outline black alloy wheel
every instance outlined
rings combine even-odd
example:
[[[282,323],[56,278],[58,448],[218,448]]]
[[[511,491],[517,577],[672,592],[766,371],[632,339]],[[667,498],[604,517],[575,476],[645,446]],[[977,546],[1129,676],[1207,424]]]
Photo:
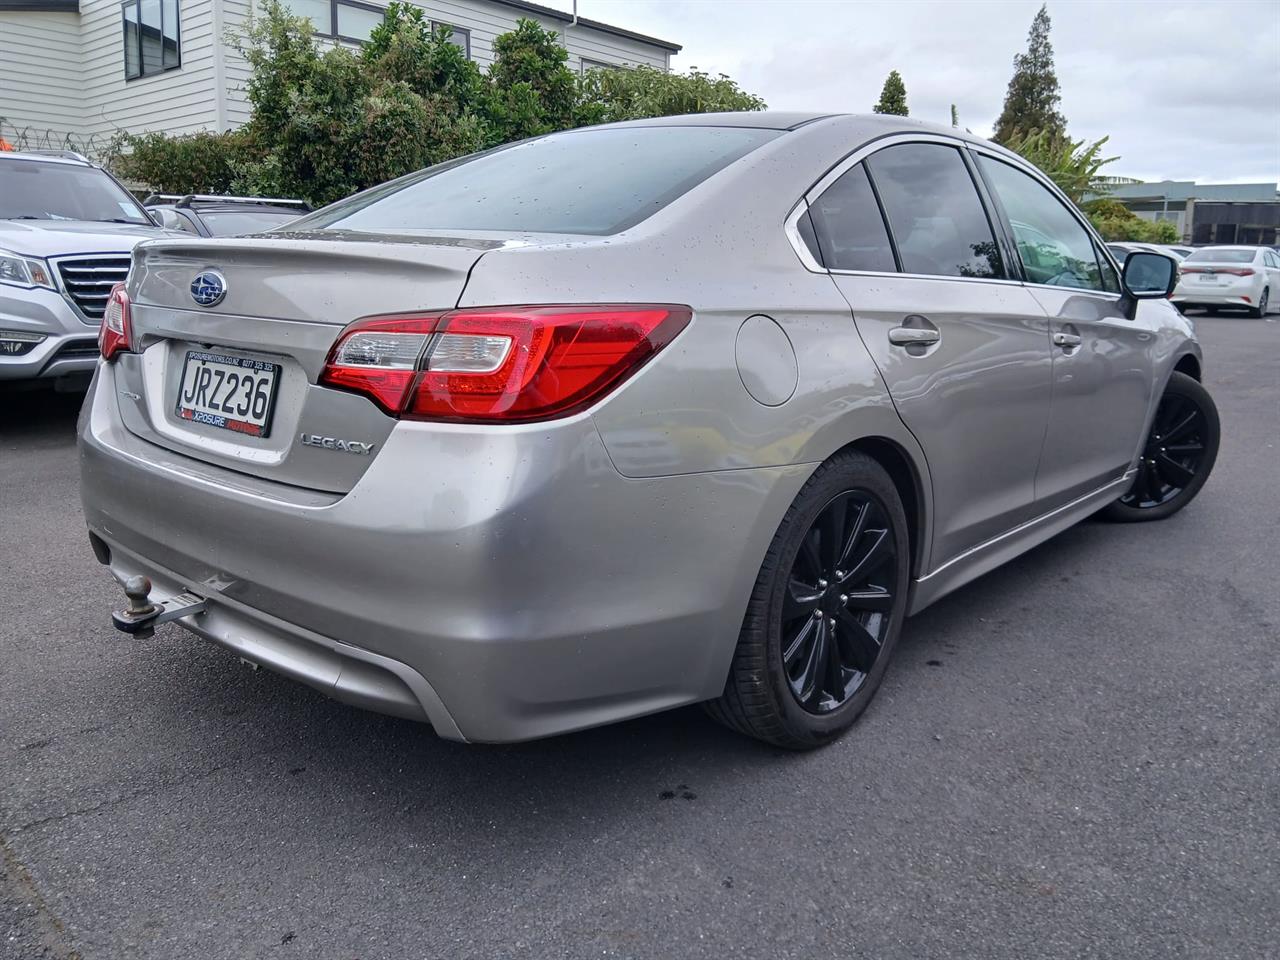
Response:
[[[1138,473],[1131,491],[1120,499],[1121,504],[1142,509],[1150,509],[1167,503],[1192,484],[1203,462],[1206,451],[1207,418],[1204,411],[1185,395],[1166,395],[1159,404],[1138,468]]]
[[[789,749],[811,749],[829,743],[850,727],[867,708],[886,673],[906,616],[910,578],[909,528],[901,494],[883,465],[861,451],[841,451],[822,464],[806,482],[786,512],[767,550],[751,594],[721,697],[706,703],[706,710],[719,722],[746,735]]]
[[[1195,497],[1207,479],[1216,460],[1220,437],[1220,423],[1215,404],[1206,389],[1189,375],[1174,372],[1157,407],[1139,462],[1133,484],[1127,492],[1103,511],[1103,516],[1111,520],[1134,521],[1162,519],[1178,511]]]
[[[898,549],[887,512],[872,493],[864,490],[851,490],[837,495],[823,508],[804,537],[790,572],[781,613],[782,658],[792,695],[805,710],[819,715],[844,706],[863,684],[880,656],[894,604],[893,590]]]

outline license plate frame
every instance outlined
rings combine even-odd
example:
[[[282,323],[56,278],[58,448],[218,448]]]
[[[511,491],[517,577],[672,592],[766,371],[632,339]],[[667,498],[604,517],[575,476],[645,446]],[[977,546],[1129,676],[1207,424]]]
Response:
[[[227,430],[245,436],[264,438],[269,436],[280,385],[281,364],[270,361],[205,350],[188,350],[185,355],[181,375],[178,381],[175,415],[181,420]],[[250,407],[246,413],[239,414],[235,408],[227,412],[223,408],[237,390],[230,390],[221,405],[206,401],[203,407],[194,406],[194,396],[191,404],[184,404],[183,399],[189,370],[193,361],[201,365],[232,368],[236,371],[247,371],[251,373],[270,373],[269,387],[266,398],[265,410],[260,425],[255,419],[241,419],[251,415],[259,387],[255,378],[253,391],[249,399]],[[219,389],[225,378],[215,390]]]

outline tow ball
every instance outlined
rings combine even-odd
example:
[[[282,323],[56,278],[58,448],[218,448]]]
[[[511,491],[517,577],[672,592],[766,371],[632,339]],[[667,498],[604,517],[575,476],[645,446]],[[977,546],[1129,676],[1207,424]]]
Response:
[[[207,600],[190,593],[183,593],[165,600],[153,600],[150,596],[152,589],[151,581],[146,576],[133,576],[124,581],[123,586],[129,604],[126,609],[112,612],[112,620],[116,629],[141,639],[149,638],[153,635],[156,626],[185,616],[206,612]]]

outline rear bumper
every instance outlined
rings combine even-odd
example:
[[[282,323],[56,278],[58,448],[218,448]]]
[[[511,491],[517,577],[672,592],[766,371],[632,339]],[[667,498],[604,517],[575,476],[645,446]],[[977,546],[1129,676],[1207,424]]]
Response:
[[[210,610],[182,624],[247,658],[362,706],[430,721],[441,736],[478,741],[522,740],[587,727],[714,697],[720,693],[761,558],[787,506],[811,471],[807,465],[640,480],[625,479],[615,471],[589,416],[512,429],[400,423],[356,487],[343,496],[289,488],[195,461],[144,442],[120,427],[112,367],[102,366],[81,416],[82,493],[88,526],[110,546],[113,575],[148,574],[163,592],[191,591],[210,600]]]

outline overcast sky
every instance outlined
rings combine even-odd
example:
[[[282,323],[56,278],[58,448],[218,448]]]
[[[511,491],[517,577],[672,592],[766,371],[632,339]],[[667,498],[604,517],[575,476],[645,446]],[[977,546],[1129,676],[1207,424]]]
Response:
[[[1280,0],[1049,0],[1054,51],[1069,134],[1075,139],[1110,135],[1107,154],[1121,157],[1106,172],[1145,179],[1190,179],[1207,182],[1280,180]],[[897,68],[904,77],[911,116],[948,124],[950,104],[956,103],[962,126],[988,136],[1002,105],[1015,54],[1025,50],[1027,33],[1041,0],[578,0],[578,14],[683,44],[672,68],[725,72],[774,108],[867,112],[876,101],[887,72]],[[541,0],[545,4],[571,11],[573,0]]]

